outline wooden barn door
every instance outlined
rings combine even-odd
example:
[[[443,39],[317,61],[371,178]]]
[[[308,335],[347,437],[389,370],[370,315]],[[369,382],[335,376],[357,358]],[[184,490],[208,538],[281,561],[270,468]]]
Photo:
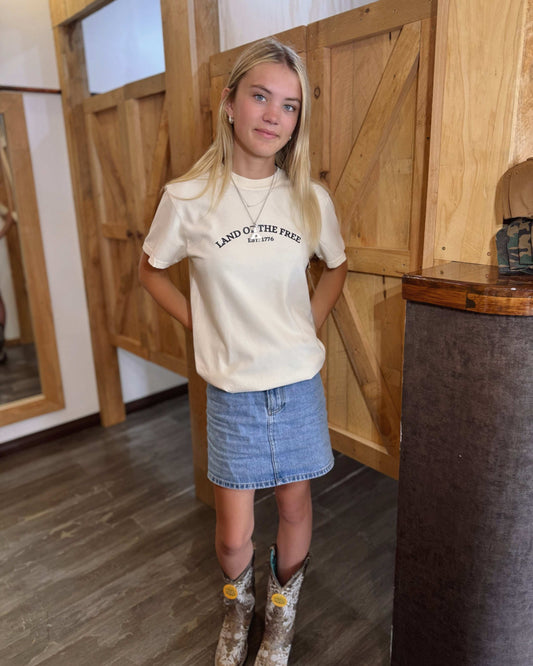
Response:
[[[91,98],[84,101],[90,147],[92,187],[95,199],[100,237],[100,252],[105,288],[105,298],[108,326],[113,344],[185,376],[187,372],[185,334],[182,326],[163,312],[138,284],[137,267],[143,242],[159,200],[162,186],[171,178],[168,126],[168,116],[165,99],[165,75],[158,75]],[[181,283],[178,267],[172,267],[169,274],[177,284]]]
[[[323,372],[333,446],[340,451],[393,477],[398,474],[401,400],[402,346],[404,327],[404,305],[401,295],[401,275],[421,264],[430,119],[435,3],[428,0],[383,0],[308,26],[307,59],[313,95],[313,175],[327,185],[334,196],[347,249],[349,272],[344,291],[322,335],[327,348],[327,362]]]

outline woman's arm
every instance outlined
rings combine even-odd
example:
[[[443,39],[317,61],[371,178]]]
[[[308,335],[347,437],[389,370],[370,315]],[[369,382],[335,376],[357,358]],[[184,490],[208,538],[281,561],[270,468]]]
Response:
[[[138,272],[140,283],[163,309],[187,328],[192,330],[192,320],[190,303],[183,293],[177,289],[171,281],[166,271],[155,268],[149,263],[147,254],[143,252],[140,260]]]
[[[321,328],[341,293],[347,273],[347,260],[339,266],[333,269],[325,267],[317,284],[311,299],[311,305],[313,317],[317,331]]]

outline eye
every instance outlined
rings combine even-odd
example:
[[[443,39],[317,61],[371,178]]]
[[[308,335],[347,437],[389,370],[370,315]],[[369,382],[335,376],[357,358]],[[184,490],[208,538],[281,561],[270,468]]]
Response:
[[[264,95],[260,93],[254,93],[253,98],[260,102],[266,101],[266,99]]]
[[[296,112],[299,110],[294,105],[290,104],[285,104],[284,107],[285,110],[291,112]]]

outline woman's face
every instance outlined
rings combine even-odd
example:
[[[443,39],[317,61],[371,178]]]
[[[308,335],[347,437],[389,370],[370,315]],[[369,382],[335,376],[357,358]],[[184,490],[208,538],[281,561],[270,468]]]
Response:
[[[235,172],[241,175],[258,178],[273,174],[276,153],[288,142],[296,126],[299,117],[302,94],[298,75],[284,64],[276,63],[262,63],[249,70],[239,82],[234,99],[225,103],[226,112],[234,118],[234,146],[233,165]]]

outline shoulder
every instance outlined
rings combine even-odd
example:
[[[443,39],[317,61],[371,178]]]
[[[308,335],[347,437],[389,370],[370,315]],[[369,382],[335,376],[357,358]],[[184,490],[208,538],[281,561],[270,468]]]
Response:
[[[312,187],[317,197],[320,207],[322,210],[328,206],[328,205],[334,207],[333,201],[331,196],[328,190],[320,183],[316,181],[312,180]]]
[[[207,176],[203,176],[194,179],[181,181],[172,181],[165,186],[165,193],[168,194],[171,199],[180,200],[196,200],[202,197],[206,192],[207,180],[208,182]]]
[[[322,184],[315,180],[311,180],[312,187],[319,200],[327,201],[332,199],[327,189]]]

